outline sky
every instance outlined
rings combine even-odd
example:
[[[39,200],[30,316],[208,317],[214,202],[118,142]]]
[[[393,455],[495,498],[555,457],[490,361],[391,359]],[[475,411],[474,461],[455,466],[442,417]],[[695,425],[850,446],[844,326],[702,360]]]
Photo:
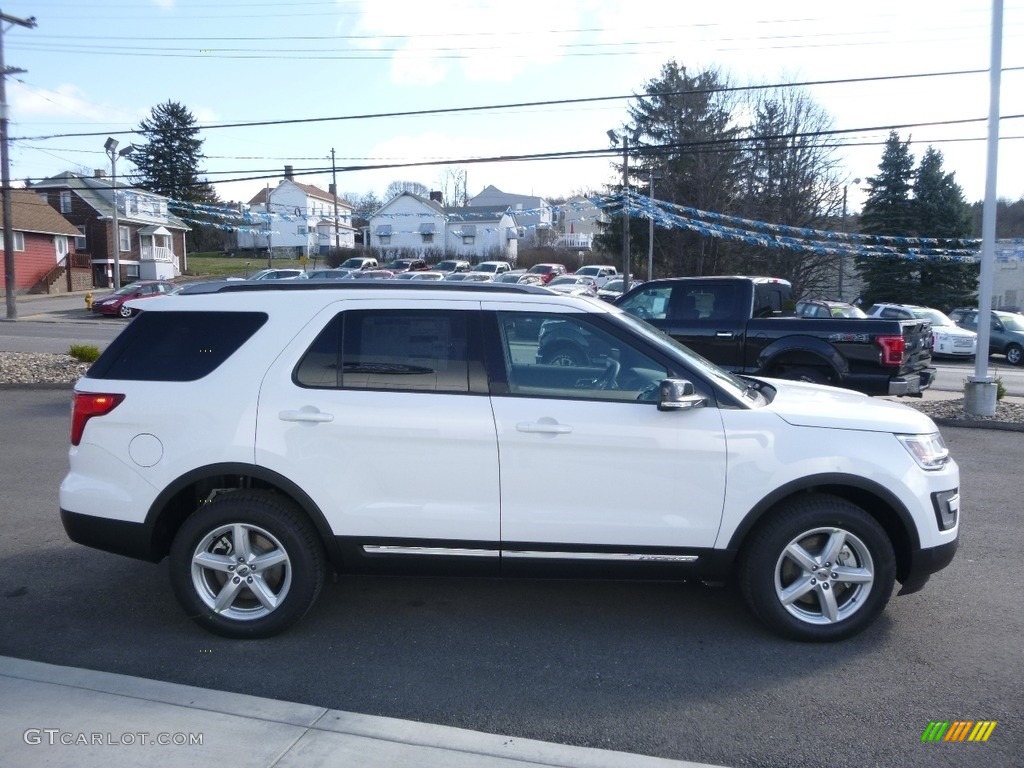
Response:
[[[939,150],[969,203],[985,198],[993,7],[992,0],[860,0],[854,3],[816,2],[613,0],[445,0],[431,3],[407,0],[18,0],[1,6],[7,16],[36,19],[37,27],[4,26],[4,65],[22,70],[6,77],[13,183],[71,171],[111,170],[103,145],[109,135],[125,146],[141,138],[131,132],[155,105],[175,100],[187,107],[202,128],[204,170],[223,200],[247,201],[267,185],[276,186],[286,164],[294,166],[297,180],[328,189],[333,148],[339,194],[381,196],[392,181],[416,181],[431,189],[445,189],[453,173],[464,171],[470,196],[491,185],[510,193],[555,197],[596,193],[618,180],[610,158],[474,162],[480,159],[610,148],[606,132],[627,123],[629,102],[672,59],[692,72],[715,68],[736,85],[794,84],[827,113],[845,145],[838,153],[853,213],[863,203],[863,179],[876,174],[889,127],[896,127],[918,161],[929,144]],[[1024,198],[1024,0],[1004,0],[997,196],[1011,200]],[[128,157],[117,161],[118,178],[132,170]]]

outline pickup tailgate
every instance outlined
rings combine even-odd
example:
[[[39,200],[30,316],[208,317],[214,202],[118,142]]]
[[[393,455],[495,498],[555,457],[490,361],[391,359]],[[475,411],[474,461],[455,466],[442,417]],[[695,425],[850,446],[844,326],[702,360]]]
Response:
[[[904,363],[900,370],[901,374],[920,372],[931,365],[932,353],[931,342],[932,344],[931,324],[928,320],[915,319],[899,321],[902,327],[905,347],[904,358]]]

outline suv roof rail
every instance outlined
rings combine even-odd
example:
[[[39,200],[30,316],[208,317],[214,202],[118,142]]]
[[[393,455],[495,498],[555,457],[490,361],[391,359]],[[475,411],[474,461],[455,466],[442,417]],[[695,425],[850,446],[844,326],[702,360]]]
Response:
[[[550,295],[554,292],[540,286],[521,284],[481,282],[469,283],[437,281],[347,280],[342,283],[336,280],[323,280],[312,279],[300,281],[223,281],[204,284],[204,288],[193,289],[188,293],[218,293],[274,291],[348,290],[403,290],[510,293]]]

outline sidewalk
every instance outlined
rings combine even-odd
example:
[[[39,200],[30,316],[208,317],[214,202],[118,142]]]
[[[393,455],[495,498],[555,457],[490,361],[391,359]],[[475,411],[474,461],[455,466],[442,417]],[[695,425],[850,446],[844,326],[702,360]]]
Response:
[[[363,768],[525,768],[546,766],[568,768],[714,768],[702,764],[536,741],[228,693],[121,675],[52,665],[0,656],[0,751],[2,764],[11,768],[28,768],[40,765],[73,768],[135,768],[142,765],[190,768],[195,765],[239,765],[248,768],[320,768],[330,766],[356,766]]]

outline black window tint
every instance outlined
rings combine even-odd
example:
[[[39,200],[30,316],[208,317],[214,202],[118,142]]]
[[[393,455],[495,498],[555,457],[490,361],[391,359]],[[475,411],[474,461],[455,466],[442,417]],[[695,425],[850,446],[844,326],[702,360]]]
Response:
[[[244,312],[143,312],[119,335],[89,369],[88,378],[104,379],[160,381],[193,381],[208,375],[224,362],[267,321],[266,313]]]
[[[454,311],[389,311],[349,311],[339,314],[318,337],[302,359],[296,371],[295,380],[301,386],[320,388],[375,389],[464,393],[469,391],[467,313]]]

